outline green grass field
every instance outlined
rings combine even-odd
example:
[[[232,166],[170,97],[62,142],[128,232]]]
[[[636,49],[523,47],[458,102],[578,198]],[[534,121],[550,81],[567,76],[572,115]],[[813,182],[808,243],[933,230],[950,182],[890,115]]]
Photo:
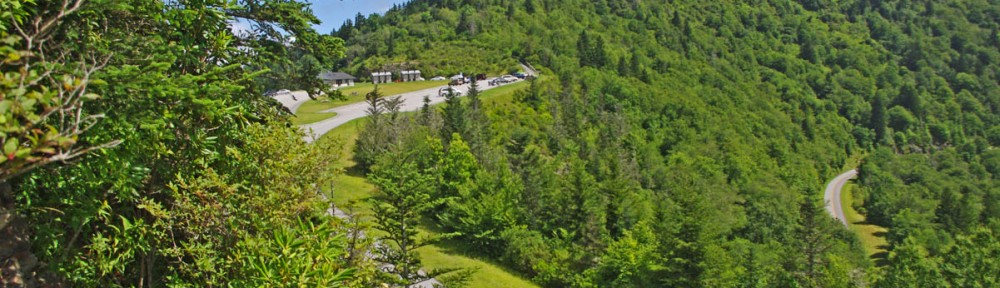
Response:
[[[333,117],[337,115],[336,113],[323,113],[315,112],[307,113],[299,112],[291,119],[292,123],[296,125],[302,125],[309,124],[321,121]],[[299,111],[302,111],[301,106],[300,107]],[[305,106],[305,102],[304,104],[302,106]]]
[[[345,144],[340,152],[343,159],[336,165],[346,170],[334,178],[332,183],[326,183],[322,188],[338,207],[352,206],[355,212],[366,213],[371,210],[366,200],[374,193],[374,187],[361,175],[351,169],[355,164],[351,158],[356,140],[360,131],[367,122],[366,118],[360,118],[349,122],[336,128],[321,136],[318,141],[341,141]],[[476,269],[467,287],[538,287],[538,286],[510,271],[486,259],[460,253],[461,244],[453,241],[443,241],[422,247],[417,250],[423,262],[425,270],[460,267]],[[512,99],[513,93],[519,89],[527,87],[528,82],[522,82],[517,83],[486,91],[482,95],[484,103],[488,105],[494,105]],[[423,221],[422,226],[417,228],[423,233],[429,233],[433,235],[440,232],[433,228],[430,221]]]
[[[403,82],[379,84],[379,89],[383,95],[388,96],[436,87],[445,85],[449,82],[446,80],[440,80],[438,81],[425,81]],[[344,96],[347,96],[347,100],[341,101],[334,101],[334,103],[349,104],[363,100],[365,95],[373,90],[375,85],[370,83],[359,83],[354,86],[346,87],[339,89]]]
[[[841,193],[841,202],[844,212],[849,224],[849,229],[856,233],[859,237],[865,249],[865,252],[871,257],[876,259],[884,256],[887,251],[886,249],[888,244],[883,235],[888,231],[886,228],[866,222],[866,218],[855,210],[851,205],[854,196],[852,192],[856,187],[854,183],[847,183],[844,187]]]
[[[465,256],[449,251],[446,244],[440,244],[425,246],[417,249],[426,270],[459,267],[475,269],[476,271],[471,277],[468,287],[539,287],[535,284],[522,278],[500,266],[494,264],[490,262],[475,258]]]

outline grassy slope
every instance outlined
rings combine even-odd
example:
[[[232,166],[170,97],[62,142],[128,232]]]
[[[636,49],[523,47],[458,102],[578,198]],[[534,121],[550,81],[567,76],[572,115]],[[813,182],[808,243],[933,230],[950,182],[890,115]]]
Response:
[[[459,254],[455,252],[460,244],[447,241],[422,247],[418,250],[426,270],[457,267],[478,269],[471,277],[468,287],[536,287],[538,286],[489,261]],[[342,153],[343,159],[338,165],[348,170],[334,178],[334,183],[325,185],[324,190],[334,187],[334,193],[330,196],[334,203],[340,207],[347,205],[354,205],[362,212],[368,210],[366,199],[370,197],[374,191],[374,187],[365,180],[363,176],[350,169],[355,164],[351,158],[353,149],[360,130],[365,124],[365,118],[360,118],[349,122],[334,129],[321,137],[318,141],[344,141]],[[528,82],[521,82],[482,92],[484,104],[491,105],[510,100],[514,92],[527,87]],[[421,230],[427,233],[436,233],[425,220]]]
[[[865,252],[872,258],[880,258],[885,256],[886,250],[888,244],[884,237],[888,229],[866,222],[865,216],[856,211],[851,205],[854,196],[852,192],[856,187],[854,183],[849,183],[844,186],[841,195],[842,206],[846,217],[849,223],[849,228],[858,235],[862,243],[865,248]]]
[[[336,113],[327,113],[309,112],[311,113],[298,112],[291,120],[294,125],[302,125],[309,124],[317,122],[333,117],[337,115]]]
[[[374,85],[370,83],[360,83],[353,86],[339,89],[347,98],[344,100],[338,100],[332,101],[327,99],[313,100],[309,100],[302,104],[296,112],[296,116],[292,120],[293,124],[298,125],[310,124],[330,118],[336,115],[336,113],[320,113],[322,111],[345,105],[359,102],[364,99],[364,95],[370,92],[374,89]],[[414,82],[405,82],[380,84],[379,88],[383,95],[395,95],[408,92],[415,91],[446,85],[448,81],[418,81]]]
[[[380,84],[379,88],[383,95],[388,96],[440,86],[446,85],[449,81],[445,80],[440,80],[438,81],[426,81],[404,82]],[[347,100],[341,101],[334,101],[331,103],[341,103],[336,106],[358,102],[364,99],[364,95],[374,90],[374,85],[370,83],[360,83],[353,86],[339,89],[347,98]]]

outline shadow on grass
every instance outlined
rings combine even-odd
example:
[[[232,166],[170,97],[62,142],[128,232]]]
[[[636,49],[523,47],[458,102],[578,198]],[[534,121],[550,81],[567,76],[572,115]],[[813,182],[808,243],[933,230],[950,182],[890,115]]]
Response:
[[[360,177],[364,178],[366,175],[366,171],[359,165],[355,164],[344,168],[344,173],[349,176],[356,177]]]
[[[521,272],[510,268],[506,264],[499,261],[495,258],[489,256],[482,252],[482,249],[478,249],[469,244],[457,239],[446,239],[434,244],[440,248],[442,252],[452,255],[458,255],[477,260],[494,266],[502,271],[529,281],[532,277]]]
[[[880,238],[886,238],[888,235],[888,233],[884,231],[877,231],[879,232],[874,232],[873,235]],[[881,248],[882,248],[881,246],[886,246],[887,249],[889,247],[885,245],[880,245],[880,249]]]
[[[866,225],[879,226],[879,225],[870,221],[866,220],[862,220],[853,222],[850,224],[862,225]]]
[[[531,277],[519,271],[509,268],[506,264],[499,261],[494,257],[483,252],[483,249],[472,244],[464,240],[455,238],[444,238],[433,242],[432,245],[436,246],[443,254],[460,256],[472,259],[492,265],[504,272],[530,281]],[[448,231],[442,226],[437,224],[436,220],[429,217],[422,217],[420,224],[421,228],[429,232],[439,235],[446,234]]]
[[[889,252],[887,251],[882,251],[884,252],[879,252],[874,254],[870,256],[871,260],[873,260],[876,266],[880,267],[884,267],[889,265],[888,258]],[[880,245],[879,248],[888,250],[888,245]]]

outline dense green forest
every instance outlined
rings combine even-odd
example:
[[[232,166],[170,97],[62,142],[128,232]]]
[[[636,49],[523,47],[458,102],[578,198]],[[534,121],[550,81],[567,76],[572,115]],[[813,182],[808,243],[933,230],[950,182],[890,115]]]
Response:
[[[438,179],[437,188],[422,192],[437,206],[424,214],[470,245],[469,250],[500,261],[544,286],[683,286],[729,287],[734,286],[994,286],[1000,273],[997,239],[1000,193],[994,175],[998,174],[997,137],[1000,5],[987,1],[721,1],[521,1],[413,1],[384,15],[360,16],[332,32],[346,41],[347,53],[340,66],[358,71],[402,63],[429,71],[502,73],[513,68],[508,58],[535,64],[551,77],[536,81],[512,103],[486,108],[459,102],[448,103],[435,122],[418,115],[412,128],[393,130],[400,123],[370,125],[358,141],[357,162],[379,176],[396,167],[416,167]],[[868,260],[857,239],[822,212],[822,185],[859,156],[864,156],[855,206],[875,224],[888,227],[889,253]]]
[[[495,261],[544,287],[994,287],[1000,282],[1000,127],[1000,4],[989,0],[925,1],[828,1],[414,0],[380,15],[359,15],[327,35],[309,28],[318,21],[306,3],[285,0],[63,1],[0,0],[0,65],[0,139],[5,157],[0,157],[0,282],[95,287],[144,286],[379,286],[385,283],[408,284],[420,278],[420,255],[409,249],[425,241],[408,229],[422,224],[440,227],[470,255]],[[352,152],[356,167],[375,187],[370,234],[383,238],[373,257],[358,257],[351,224],[327,215],[328,202],[318,186],[339,173],[340,142],[306,144],[279,104],[261,94],[280,86],[329,93],[313,75],[329,67],[361,74],[376,69],[417,68],[427,75],[508,73],[524,62],[538,68],[540,75],[511,99],[484,104],[475,90],[415,113],[398,113],[400,103],[373,91],[367,98],[370,114]],[[888,255],[867,256],[860,238],[825,213],[822,195],[824,183],[847,168],[860,169],[854,207],[888,230]],[[235,18],[250,23],[250,31],[235,32],[229,27]],[[386,274],[380,263],[396,264]],[[849,161],[861,157],[860,168]]]

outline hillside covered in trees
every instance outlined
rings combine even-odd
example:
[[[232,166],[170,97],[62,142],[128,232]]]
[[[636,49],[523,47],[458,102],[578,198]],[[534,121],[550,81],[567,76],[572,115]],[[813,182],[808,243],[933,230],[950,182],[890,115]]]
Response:
[[[458,252],[498,263],[543,287],[994,287],[1000,278],[1000,110],[1000,5],[988,0],[888,1],[413,0],[382,15],[359,16],[326,35],[308,28],[317,21],[305,2],[284,0],[54,1],[0,0],[0,140],[5,157],[0,158],[0,283],[81,287],[164,286],[322,286],[371,287],[391,283],[405,285],[420,277],[415,226],[432,225],[461,246]],[[366,97],[372,108],[352,152],[355,168],[377,189],[369,201],[373,215],[368,233],[383,240],[370,251],[358,251],[357,223],[333,218],[321,186],[340,173],[340,142],[306,143],[281,106],[261,94],[268,89],[291,87],[316,93],[328,90],[312,75],[330,68],[359,74],[388,67],[421,69],[425,75],[504,73],[519,69],[521,62],[537,67],[541,75],[509,98],[482,100],[476,90],[415,113],[398,113],[400,103],[375,92]],[[860,170],[853,206],[887,230],[888,255],[868,256],[859,237],[826,214],[821,192],[828,179],[852,167]],[[237,19],[250,23],[251,30],[236,34],[228,25]],[[392,262],[394,274],[377,268]]]
[[[423,115],[412,121],[369,126],[362,134],[356,159],[378,178],[400,167],[412,167],[438,179],[435,187],[421,191],[436,205],[423,213],[487,258],[497,259],[544,286],[648,287],[817,286],[996,286],[1000,198],[997,164],[1000,52],[1000,5],[986,1],[544,1],[413,1],[382,15],[358,16],[332,33],[344,39],[347,51],[340,65],[360,72],[400,63],[442,73],[473,72],[504,73],[516,68],[513,58],[542,68],[544,76],[510,103],[480,108],[475,100],[448,103],[437,120]],[[871,222],[888,228],[889,254],[867,258],[857,236],[839,226],[822,209],[822,185],[850,165],[851,157],[863,157],[855,207],[870,216]]]

